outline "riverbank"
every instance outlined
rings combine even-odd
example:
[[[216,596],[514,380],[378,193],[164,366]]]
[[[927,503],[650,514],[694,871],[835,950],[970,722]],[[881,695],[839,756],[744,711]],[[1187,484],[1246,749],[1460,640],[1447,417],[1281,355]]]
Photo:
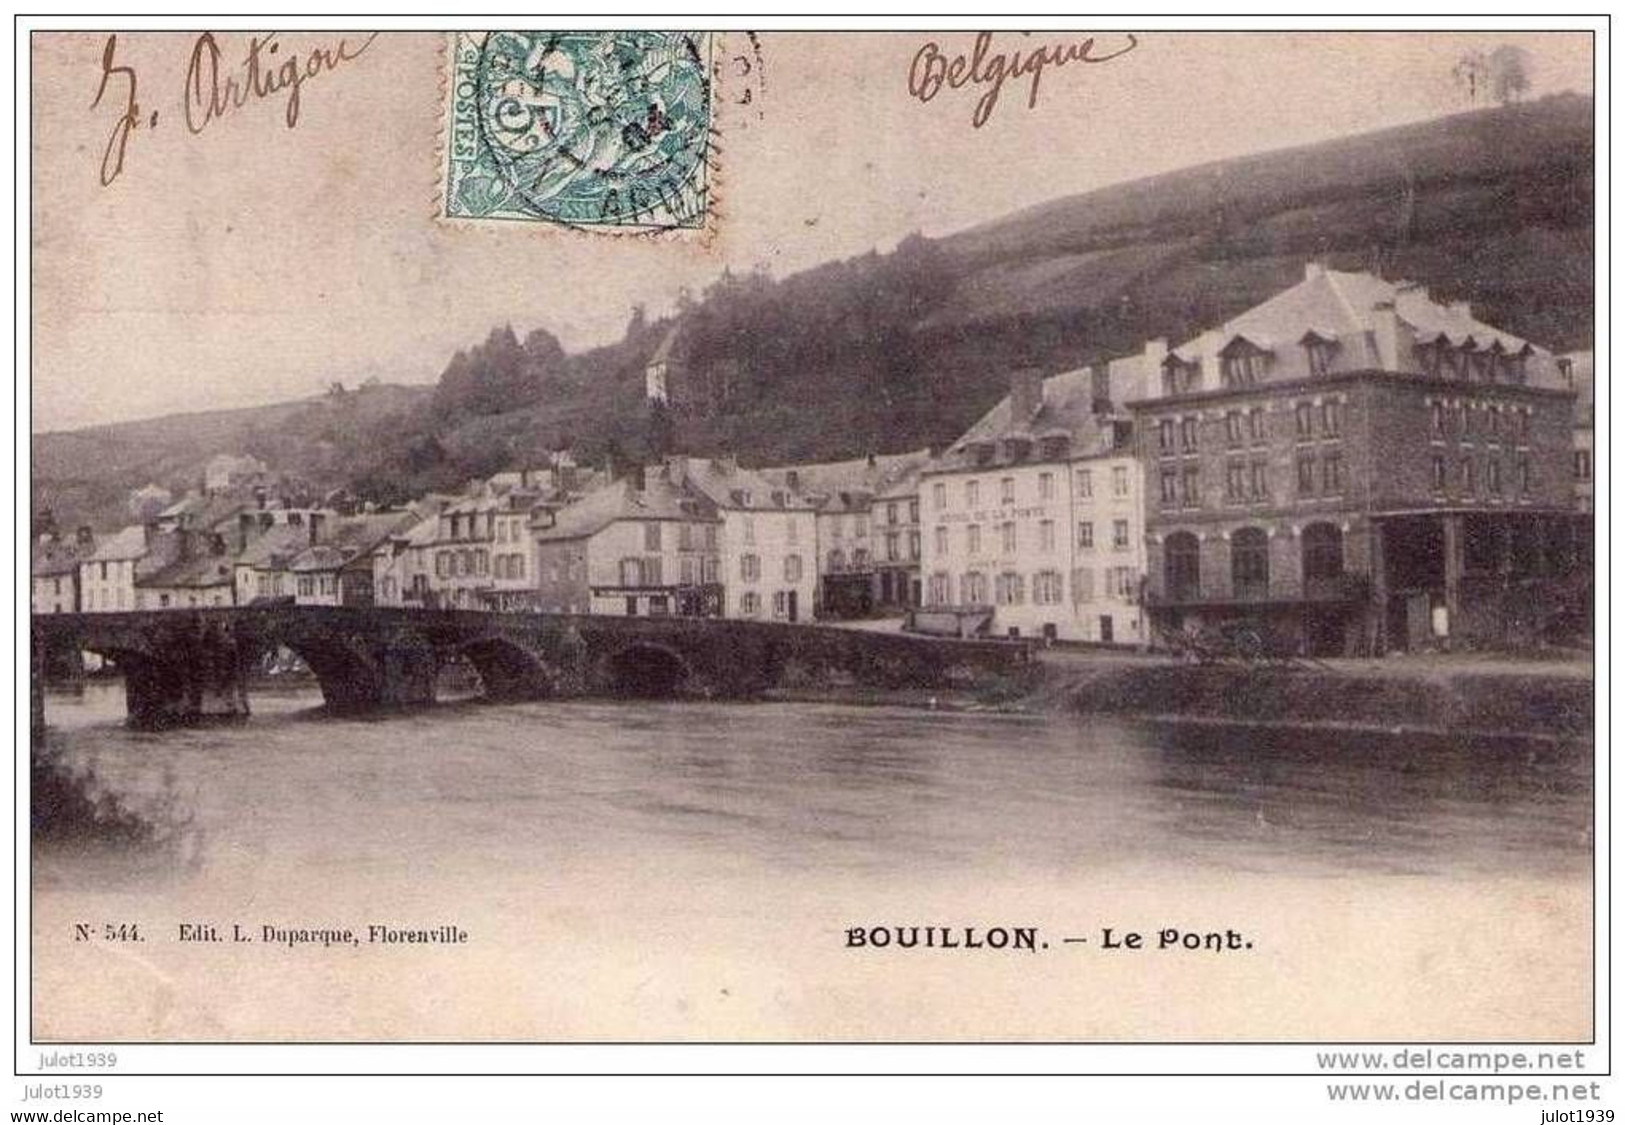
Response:
[[[1589,659],[1519,660],[1489,657],[1413,657],[1390,660],[1339,661],[1283,667],[1235,664],[1195,665],[1131,653],[1069,650],[1044,652],[1026,679],[998,678],[946,689],[894,689],[856,685],[822,685],[775,689],[765,694],[770,701],[911,707],[944,711],[1094,714],[1196,724],[1552,739],[1587,739],[1593,736],[1594,686]]]
[[[1049,667],[1039,701],[1073,712],[1212,723],[1461,735],[1572,739],[1593,737],[1594,687],[1589,665],[1500,662],[1428,661],[1424,658],[1391,663],[1367,661],[1281,668],[1238,665],[1206,666],[1147,661]]]

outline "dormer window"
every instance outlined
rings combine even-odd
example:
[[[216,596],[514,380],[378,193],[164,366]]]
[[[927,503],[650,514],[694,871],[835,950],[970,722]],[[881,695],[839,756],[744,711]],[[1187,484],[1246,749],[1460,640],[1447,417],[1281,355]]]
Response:
[[[1186,361],[1171,353],[1163,363],[1163,386],[1165,395],[1174,396],[1193,392],[1198,389],[1199,368],[1196,363]]]
[[[1220,352],[1222,385],[1229,388],[1253,386],[1259,381],[1267,366],[1270,353],[1242,337],[1237,337]]]
[[[1478,349],[1470,338],[1461,348],[1461,370],[1468,375],[1469,379],[1474,381],[1491,382],[1494,366],[1494,355],[1487,349]]]
[[[1527,343],[1522,350],[1500,357],[1499,363],[1501,377],[1507,382],[1519,385],[1527,383],[1527,358],[1531,350]]]
[[[1027,456],[1031,445],[1027,440],[1020,438],[1007,438],[1004,444],[1004,451],[1007,459],[1014,462],[1023,461]]]
[[[1332,359],[1339,347],[1338,340],[1311,331],[1304,336],[1301,342],[1306,353],[1310,375],[1315,377],[1327,375],[1330,370]]]

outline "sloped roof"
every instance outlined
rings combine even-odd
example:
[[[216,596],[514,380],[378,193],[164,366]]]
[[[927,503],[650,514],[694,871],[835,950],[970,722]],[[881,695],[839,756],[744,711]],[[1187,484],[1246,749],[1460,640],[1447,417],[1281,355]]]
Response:
[[[85,561],[107,561],[137,559],[147,554],[148,547],[146,530],[141,524],[127,526],[114,534],[99,540],[94,551],[87,556]]]
[[[535,531],[535,538],[549,541],[575,539],[593,535],[619,520],[712,520],[716,519],[715,504],[693,489],[674,484],[656,469],[645,472],[645,487],[639,490],[630,479],[619,479],[589,493],[573,504],[559,509],[553,526]]]
[[[1302,281],[1218,326],[1216,332],[1220,348],[1241,337],[1265,349],[1298,343],[1309,331],[1329,340],[1375,330],[1375,305],[1392,302],[1399,317],[1423,341],[1443,336],[1456,347],[1470,339],[1483,348],[1497,342],[1508,352],[1521,351],[1528,341],[1476,320],[1464,306],[1438,303],[1420,286],[1404,281],[1389,281],[1366,272],[1353,273],[1312,267]],[[1187,361],[1194,360],[1205,333],[1170,349],[1170,354]]]
[[[306,526],[281,524],[268,529],[248,543],[235,559],[236,564],[265,568],[278,568],[286,566],[291,559],[309,545],[309,530]]]
[[[760,469],[759,474],[782,489],[788,489],[790,474],[796,474],[797,489],[815,505],[826,510],[836,507],[851,510],[864,509],[875,496],[895,491],[901,481],[916,479],[923,465],[930,460],[930,451],[922,449],[903,453],[877,455],[840,461],[786,465]]]
[[[725,462],[703,458],[688,458],[685,474],[691,486],[702,493],[720,508],[735,510],[768,510],[811,509],[813,505],[805,496],[791,493],[786,484],[774,481],[758,472]],[[782,502],[774,503],[774,493],[781,494]]]
[[[42,577],[72,572],[76,570],[80,560],[80,553],[76,543],[69,541],[42,542],[37,540],[31,546],[31,574],[36,577]]]
[[[136,585],[154,587],[209,587],[232,584],[233,562],[228,556],[203,554],[184,559],[179,559],[151,573],[139,576],[136,580]]]
[[[979,419],[931,468],[957,469],[972,465],[971,447],[983,443],[999,443],[1008,438],[1019,438],[1031,441],[1063,436],[1068,439],[1068,458],[1102,455],[1115,449],[1114,415],[1095,413],[1093,374],[1091,368],[1080,368],[1043,379],[1041,401],[1032,419],[1018,420],[1013,417],[1011,399],[1007,396]],[[1107,367],[1112,403],[1119,403],[1139,388],[1140,364],[1133,356],[1124,361],[1115,361]]]

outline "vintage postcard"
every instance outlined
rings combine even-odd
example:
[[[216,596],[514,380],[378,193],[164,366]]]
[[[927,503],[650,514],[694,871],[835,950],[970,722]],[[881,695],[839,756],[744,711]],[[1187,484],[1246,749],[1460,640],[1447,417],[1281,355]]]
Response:
[[[1597,1038],[1594,520],[1607,509],[1598,466],[1594,38],[1588,31],[1209,32],[1160,26],[978,31],[704,30],[674,29],[43,29],[25,42],[30,462],[30,849],[21,872],[27,1065],[77,1044],[1535,1044],[1546,1068]]]

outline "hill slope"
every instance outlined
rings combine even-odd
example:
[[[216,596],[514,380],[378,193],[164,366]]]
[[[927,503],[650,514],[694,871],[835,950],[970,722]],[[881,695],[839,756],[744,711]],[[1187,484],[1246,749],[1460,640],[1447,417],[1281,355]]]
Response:
[[[570,444],[587,456],[646,453],[672,443],[699,453],[730,450],[749,460],[833,459],[951,440],[1004,393],[1009,367],[1030,362],[1056,370],[1136,350],[1151,336],[1180,338],[1242,310],[1299,279],[1305,258],[1420,280],[1448,299],[1469,299],[1483,318],[1559,351],[1589,346],[1592,335],[1592,103],[1569,95],[1207,165],[1059,199],[940,239],[908,238],[892,253],[832,262],[781,280],[727,275],[679,312],[679,377],[708,382],[723,376],[734,389],[725,409],[651,428],[642,400],[642,368],[670,325],[637,318],[617,344],[568,357],[544,331],[520,341],[506,329],[453,358],[440,388],[375,388],[340,399],[167,419],[35,438],[36,495],[72,512],[100,512],[146,479],[182,484],[219,449],[244,449],[324,486],[343,483],[383,498],[451,484]]]

